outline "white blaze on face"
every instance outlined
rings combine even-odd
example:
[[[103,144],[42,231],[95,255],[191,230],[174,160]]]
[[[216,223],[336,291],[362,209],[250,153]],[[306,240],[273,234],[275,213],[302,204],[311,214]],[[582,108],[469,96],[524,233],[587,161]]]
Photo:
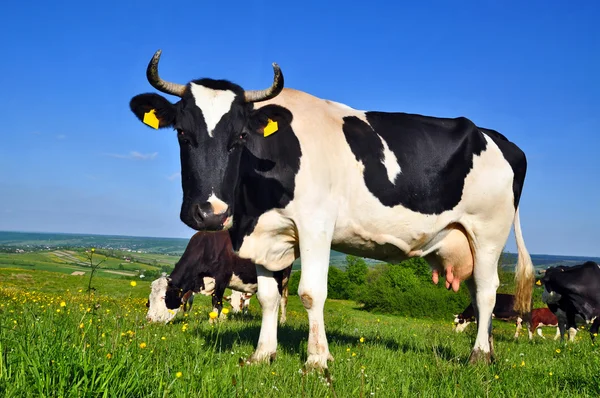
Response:
[[[212,206],[214,214],[217,215],[222,214],[226,212],[228,208],[228,205],[220,199],[213,193],[211,193],[210,197],[209,195],[208,201]]]
[[[153,281],[151,285],[151,292],[149,296],[149,306],[146,318],[148,321],[155,322],[168,322],[173,319],[179,310],[179,308],[171,310],[167,308],[164,300],[167,288],[167,278],[163,276]]]
[[[230,111],[233,102],[235,98],[235,93],[228,90],[216,90],[192,83],[191,86],[191,92],[195,100],[196,104],[202,111],[207,128],[209,137],[213,137],[213,131],[218,123],[226,113]]]
[[[382,163],[385,167],[387,171],[388,178],[391,183],[394,184],[396,179],[397,175],[401,173],[401,169],[397,159],[395,155],[389,148],[386,142],[382,137],[377,134],[382,143],[383,147],[383,154],[384,158],[382,159]]]

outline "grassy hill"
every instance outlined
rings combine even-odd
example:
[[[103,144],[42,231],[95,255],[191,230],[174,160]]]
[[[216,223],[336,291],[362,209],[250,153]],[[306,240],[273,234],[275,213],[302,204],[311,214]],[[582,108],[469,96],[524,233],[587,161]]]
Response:
[[[457,334],[451,329],[452,313],[444,320],[417,319],[365,312],[352,301],[328,300],[325,307],[325,319],[330,350],[336,361],[329,364],[330,375],[304,371],[308,331],[306,312],[297,296],[289,296],[288,323],[279,327],[278,357],[270,364],[239,366],[254,350],[260,326],[260,307],[253,296],[249,315],[237,316],[230,313],[227,320],[212,325],[208,323],[209,297],[197,296],[191,313],[178,315],[174,322],[167,324],[149,324],[145,318],[149,281],[138,281],[135,287],[127,281],[100,276],[96,280],[97,293],[91,297],[85,294],[86,278],[38,270],[2,268],[0,272],[0,388],[3,397],[45,396],[294,397],[446,397],[525,396],[529,395],[575,397],[600,395],[597,371],[600,367],[599,347],[591,345],[587,332],[578,334],[576,342],[566,345],[551,339],[528,341],[524,335],[517,341],[513,341],[514,325],[493,320],[497,361],[491,366],[470,366],[467,361],[475,336],[475,327],[470,325],[465,333]],[[545,336],[553,336],[554,328],[545,328]]]

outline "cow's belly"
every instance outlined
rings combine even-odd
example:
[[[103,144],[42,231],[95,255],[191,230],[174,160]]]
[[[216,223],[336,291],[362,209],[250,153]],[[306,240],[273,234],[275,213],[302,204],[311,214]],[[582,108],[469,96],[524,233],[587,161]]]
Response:
[[[231,289],[239,292],[250,293],[254,294],[257,290],[257,283],[252,283],[244,282],[237,274],[233,273],[230,281],[228,287]]]

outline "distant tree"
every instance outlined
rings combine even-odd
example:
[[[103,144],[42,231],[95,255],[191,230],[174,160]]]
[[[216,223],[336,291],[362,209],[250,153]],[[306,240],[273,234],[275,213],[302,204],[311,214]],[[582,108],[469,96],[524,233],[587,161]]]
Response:
[[[105,258],[94,265],[93,261],[93,257],[96,250],[95,248],[91,248],[89,252],[90,253],[86,253],[90,263],[91,273],[90,271],[90,276],[88,284],[88,289],[87,287],[88,294],[91,294],[91,290],[97,290],[91,286],[92,280],[95,272],[106,259],[107,258]]]
[[[360,286],[365,284],[367,276],[368,271],[368,267],[364,259],[360,257],[350,256],[352,255],[347,255],[346,258],[347,267],[346,268],[346,272],[348,276],[349,281],[354,284]]]
[[[337,267],[331,266],[328,271],[328,298],[335,299],[348,299],[350,295],[349,289],[350,287],[350,282],[347,273]]]

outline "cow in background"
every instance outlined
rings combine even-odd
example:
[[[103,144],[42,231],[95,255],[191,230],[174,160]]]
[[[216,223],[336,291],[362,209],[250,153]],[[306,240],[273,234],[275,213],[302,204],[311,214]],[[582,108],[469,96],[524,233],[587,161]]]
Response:
[[[166,279],[167,285],[164,301],[167,311],[176,309],[186,302],[191,295],[199,293],[212,296],[213,311],[220,315],[223,304],[223,298],[226,287],[238,292],[255,294],[257,292],[258,280],[256,264],[249,260],[241,258],[233,251],[229,234],[226,230],[217,232],[197,232],[191,238],[181,258],[175,265],[174,269]],[[286,323],[287,295],[287,285],[291,271],[291,263],[288,267],[274,274],[280,293],[281,316],[280,323]]]
[[[183,306],[171,310],[167,308],[164,299],[166,294],[168,283],[167,276],[163,272],[163,275],[151,283],[151,291],[146,306],[148,309],[146,319],[151,322],[162,322],[166,323],[172,320],[182,308],[184,312],[191,311],[195,294],[190,294],[186,295],[182,298]],[[231,296],[224,296],[223,301],[230,302],[232,313],[246,312],[248,307],[250,298],[252,294],[245,293],[233,290]],[[199,294],[210,295],[214,288],[214,279],[206,277],[205,282],[206,290],[201,291]]]
[[[251,293],[245,293],[234,290],[232,290],[231,295],[223,297],[224,301],[229,302],[232,308],[232,312],[237,313],[241,312],[246,313],[249,307],[250,300],[253,294]]]
[[[505,321],[516,321],[517,325],[517,331],[514,338],[518,337],[518,331],[521,327],[522,322],[522,318],[519,313],[514,310],[515,299],[515,295],[498,293],[496,297],[495,305],[492,312],[492,318]],[[461,332],[465,330],[469,323],[476,322],[475,311],[472,303],[470,303],[461,314],[456,314],[454,320],[455,332]]]
[[[542,296],[542,301],[547,304],[549,309],[557,316],[559,325],[561,341],[564,340],[565,331],[569,329],[569,340],[573,342],[577,328],[577,318],[580,317],[586,324],[591,324],[590,331],[591,340],[594,341],[600,327],[600,265],[592,261],[570,267],[560,266],[548,268],[540,281],[544,288]]]
[[[524,321],[528,326],[528,330],[529,340],[532,340],[534,331],[537,330],[537,334],[542,338],[545,339],[542,332],[541,327],[548,326],[556,326],[556,333],[554,340],[558,339],[560,335],[560,330],[558,326],[558,320],[552,311],[548,308],[536,308],[531,311],[531,313],[525,316]],[[518,338],[518,335],[521,328],[521,323],[517,323],[517,329],[515,334],[515,338]]]

